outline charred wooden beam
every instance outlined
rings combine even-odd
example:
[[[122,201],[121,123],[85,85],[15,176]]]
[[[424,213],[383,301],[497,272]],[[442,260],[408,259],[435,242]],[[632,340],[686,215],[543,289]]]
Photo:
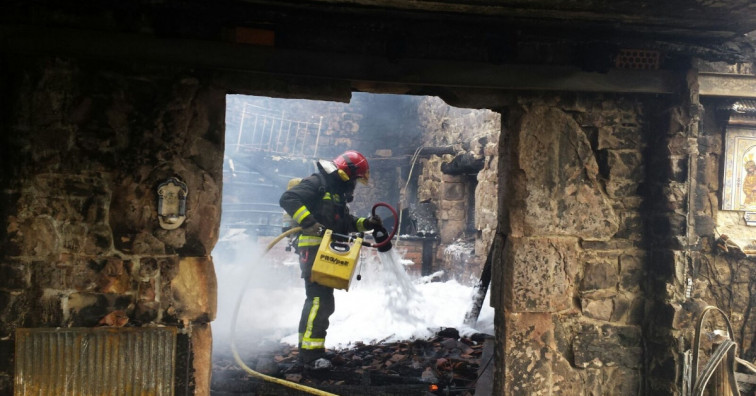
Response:
[[[493,245],[490,249],[480,277],[479,281],[475,286],[475,293],[471,310],[465,315],[464,323],[469,326],[474,326],[478,320],[483,303],[488,290],[491,279],[491,269],[493,257]]]
[[[732,97],[745,98],[756,98],[756,76],[750,75],[731,74],[721,73],[699,73],[699,95],[706,96]]]
[[[433,239],[428,238],[423,240],[422,251],[422,257],[421,276],[427,276],[433,274],[433,259],[435,251],[435,244]]]
[[[17,54],[74,56],[89,59],[136,63],[155,63],[217,70],[258,73],[315,79],[330,79],[342,81],[370,81],[411,86],[427,86],[512,90],[544,90],[555,91],[647,93],[666,94],[676,92],[679,82],[673,71],[657,70],[625,70],[613,69],[605,73],[586,72],[575,66],[545,66],[487,63],[470,61],[414,59],[410,58],[394,59],[363,54],[283,49],[206,40],[163,38],[155,36],[99,31],[0,25],[0,51]]]
[[[449,154],[455,154],[459,151],[452,146],[441,146],[439,147],[424,147],[419,151],[418,156],[422,156],[425,157],[433,155],[437,155],[439,156]]]
[[[450,162],[441,164],[441,169],[442,173],[452,175],[473,174],[477,174],[484,166],[484,158],[476,158],[472,153],[464,153],[457,156]]]

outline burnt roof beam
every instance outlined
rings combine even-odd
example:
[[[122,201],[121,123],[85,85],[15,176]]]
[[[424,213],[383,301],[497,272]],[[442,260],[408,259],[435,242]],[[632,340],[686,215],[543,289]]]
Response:
[[[699,94],[703,96],[744,98],[756,98],[756,76],[752,75],[719,73],[707,73],[703,72],[698,75],[699,83]]]
[[[160,38],[148,35],[59,28],[43,28],[36,26],[7,26],[0,26],[0,50],[11,53],[34,55],[54,55],[130,63],[142,62],[221,70],[360,82],[366,81],[413,86],[428,86],[513,90],[533,90],[669,94],[677,91],[679,80],[673,72],[662,70],[628,70],[612,69],[606,73],[586,72],[577,67],[501,64],[461,61],[412,59],[408,58],[389,60],[384,57],[319,51],[291,50],[206,40]]]

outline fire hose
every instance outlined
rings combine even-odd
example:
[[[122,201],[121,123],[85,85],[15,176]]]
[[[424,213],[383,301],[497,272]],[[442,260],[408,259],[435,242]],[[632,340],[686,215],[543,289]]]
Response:
[[[376,248],[380,248],[390,244],[397,231],[398,227],[398,222],[397,211],[393,207],[388,204],[383,202],[375,203],[372,208],[371,212],[373,216],[376,216],[376,209],[379,207],[384,207],[388,208],[391,212],[393,216],[394,220],[394,226],[392,230],[385,239],[380,242],[371,243],[364,241],[360,244],[363,246]],[[333,233],[332,235],[348,240],[352,237],[343,234]],[[383,228],[382,232],[386,232]]]
[[[328,396],[337,396],[337,395],[282,379],[257,372],[246,365],[241,358],[235,344],[235,335],[236,323],[244,291],[242,290],[237,301],[231,325],[231,347],[232,353],[237,364],[246,372],[253,376],[264,380],[315,395]],[[287,236],[300,231],[302,227],[294,227],[279,235],[269,243],[264,254],[268,252],[274,245]],[[250,281],[249,276],[245,283],[245,285]]]
[[[376,209],[379,207],[384,207],[388,208],[391,212],[393,216],[394,220],[394,226],[391,232],[385,240],[376,244],[372,244],[371,247],[379,248],[384,246],[390,243],[396,233],[398,229],[398,218],[397,211],[393,207],[388,204],[383,202],[379,202],[374,205],[371,210],[372,215],[376,217]],[[385,228],[383,231],[385,232]]]
[[[284,386],[311,394],[325,396],[338,396],[338,395],[289,381],[264,374],[253,370],[244,363],[239,354],[235,344],[235,334],[236,324],[242,300],[244,294],[244,290],[242,290],[237,300],[232,318],[231,327],[231,348],[234,359],[239,366],[245,371],[255,377]],[[373,243],[363,242],[362,245],[377,248],[382,247],[390,243],[396,232],[398,220],[397,213],[394,208],[384,202],[379,202],[374,205],[371,212],[374,217],[377,207],[386,207],[391,211],[394,217],[394,227],[392,231],[386,239],[379,243]],[[288,236],[297,232],[301,231],[301,227],[294,227],[275,237],[267,246],[263,254],[267,254],[279,241]],[[248,284],[253,273],[251,273],[243,284]]]

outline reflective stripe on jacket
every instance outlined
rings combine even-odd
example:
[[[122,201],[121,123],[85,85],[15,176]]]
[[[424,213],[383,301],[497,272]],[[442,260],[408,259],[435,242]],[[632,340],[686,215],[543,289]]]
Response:
[[[358,218],[350,214],[344,197],[348,189],[353,187],[340,181],[327,183],[328,174],[322,177],[315,173],[305,178],[299,183],[283,193],[279,201],[280,206],[303,228],[319,223],[336,233],[346,234],[352,232],[362,232],[366,230],[364,226],[365,218]],[[306,235],[300,235],[298,242],[298,247],[307,247],[318,246],[322,240],[320,236]],[[329,185],[323,185],[324,181]]]

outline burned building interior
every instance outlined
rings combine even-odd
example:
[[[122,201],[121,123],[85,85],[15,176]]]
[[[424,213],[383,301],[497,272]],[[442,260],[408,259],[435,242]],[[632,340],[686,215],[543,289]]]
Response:
[[[754,394],[756,383],[756,90],[756,4],[749,0],[494,1],[388,0],[166,0],[115,2],[37,0],[4,2],[0,7],[0,305],[0,394],[88,394],[223,395],[215,387],[214,344],[225,336],[217,319],[223,293],[217,249],[229,228],[241,228],[263,241],[281,232],[282,213],[276,202],[288,179],[311,172],[314,159],[359,148],[371,161],[371,183],[356,194],[353,209],[365,213],[374,202],[386,201],[399,208],[400,246],[419,277],[443,270],[443,279],[485,279],[492,311],[490,390],[460,389],[457,394],[532,395],[631,395]],[[371,394],[371,385],[311,382],[336,394]],[[423,394],[414,385],[388,393],[375,384],[375,394]],[[272,384],[257,394],[302,394]],[[241,188],[250,183],[262,188],[252,197]],[[294,107],[281,112],[272,105],[280,100]],[[412,348],[395,353],[397,361],[415,352]],[[444,254],[461,244],[465,254]]]

